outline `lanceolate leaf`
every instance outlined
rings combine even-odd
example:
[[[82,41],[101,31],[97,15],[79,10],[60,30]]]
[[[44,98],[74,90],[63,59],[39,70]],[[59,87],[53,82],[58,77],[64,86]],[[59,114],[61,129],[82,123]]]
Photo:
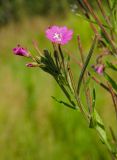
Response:
[[[105,129],[104,125],[101,118],[100,117],[96,110],[95,109],[94,113],[96,121],[96,127],[95,127],[98,132],[103,143],[105,143],[110,151],[112,151],[111,147],[108,141],[108,140]]]
[[[95,47],[96,41],[96,36],[94,39],[91,47],[87,57],[82,70],[80,74],[80,75],[77,88],[77,94],[79,94],[81,85],[83,78],[84,75],[87,67],[91,58]]]
[[[88,127],[93,128],[95,128],[97,131],[99,135],[102,142],[107,145],[107,146],[110,152],[111,151],[112,153],[112,149],[108,141],[108,140],[105,129],[104,125],[101,118],[100,117],[96,110],[94,108],[94,112],[92,112],[92,116],[90,122],[90,126]]]

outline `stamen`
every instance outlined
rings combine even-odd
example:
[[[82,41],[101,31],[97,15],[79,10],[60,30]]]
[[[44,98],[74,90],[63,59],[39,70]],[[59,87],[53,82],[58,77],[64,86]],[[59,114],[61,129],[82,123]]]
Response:
[[[61,41],[61,34],[57,33],[55,33],[53,38],[59,41]]]

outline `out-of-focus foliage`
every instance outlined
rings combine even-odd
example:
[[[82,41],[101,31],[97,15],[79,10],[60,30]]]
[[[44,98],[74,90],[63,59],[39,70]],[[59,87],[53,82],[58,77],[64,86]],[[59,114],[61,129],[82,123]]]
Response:
[[[19,20],[20,14],[19,10],[20,8],[20,4],[18,0],[1,0],[0,3],[0,24],[5,24],[12,20],[17,20],[15,21]]]
[[[76,4],[77,4],[77,0],[58,0],[60,1],[54,0],[0,0],[0,25],[3,25],[8,23],[12,21],[16,21],[20,20],[23,16],[34,16],[41,15],[45,16],[50,15],[54,16],[53,15],[57,17],[62,15],[63,16],[67,15],[67,11],[70,12],[69,8],[70,8],[71,5]],[[90,0],[92,5],[95,7],[95,2],[91,0]],[[107,0],[103,0],[103,4],[105,1]]]
[[[53,0],[20,0],[1,0],[0,3],[0,25],[3,24],[3,25],[11,21],[15,21],[19,20],[22,16],[27,15],[27,16],[44,15],[42,16],[49,15],[55,15],[57,16],[58,14],[63,16],[64,15],[66,14],[66,10],[68,9],[70,1],[68,4],[67,0],[61,0],[57,1]]]
[[[61,14],[65,14],[65,10],[67,9],[68,5],[67,0],[59,0],[58,2],[54,0],[32,0],[34,1],[30,0],[24,0],[24,3],[27,11],[29,15],[34,15],[38,14],[45,15],[54,13],[55,15],[55,13],[58,14],[58,13]]]

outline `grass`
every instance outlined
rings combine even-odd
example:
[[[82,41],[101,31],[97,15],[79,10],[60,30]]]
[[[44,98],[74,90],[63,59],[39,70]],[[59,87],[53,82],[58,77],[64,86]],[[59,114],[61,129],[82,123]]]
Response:
[[[88,23],[79,19],[72,14],[65,19],[61,20],[51,19],[44,19],[40,17],[37,17],[33,19],[27,19],[17,24],[11,24],[5,27],[0,30],[0,51],[1,49],[0,58],[0,159],[3,160],[69,160],[109,160],[110,158],[105,147],[100,141],[95,132],[89,129],[80,113],[68,109],[52,100],[51,95],[61,98],[63,97],[58,87],[51,77],[36,68],[32,69],[26,68],[25,65],[27,59],[20,57],[13,56],[12,49],[18,43],[30,48],[31,52],[35,53],[32,43],[32,39],[37,39],[41,50],[44,48],[52,47],[49,41],[45,37],[44,32],[46,27],[53,24],[66,25],[70,28],[74,29],[74,33],[73,41],[64,47],[72,51],[78,58],[76,42],[76,34],[80,34],[84,46],[87,50],[92,37],[92,33],[89,29]],[[107,95],[102,89],[103,98],[100,92],[100,88],[96,86],[99,94],[97,104],[100,113],[105,115],[104,120],[113,123],[113,121],[109,115],[113,116],[110,106],[112,106],[111,102],[107,100],[108,93]],[[75,69],[75,73],[79,74],[79,70]]]

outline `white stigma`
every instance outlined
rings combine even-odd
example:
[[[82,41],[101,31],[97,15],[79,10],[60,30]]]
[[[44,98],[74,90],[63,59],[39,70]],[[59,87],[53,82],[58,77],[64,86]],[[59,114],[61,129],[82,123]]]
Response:
[[[55,33],[53,38],[59,41],[61,41],[61,34]]]

